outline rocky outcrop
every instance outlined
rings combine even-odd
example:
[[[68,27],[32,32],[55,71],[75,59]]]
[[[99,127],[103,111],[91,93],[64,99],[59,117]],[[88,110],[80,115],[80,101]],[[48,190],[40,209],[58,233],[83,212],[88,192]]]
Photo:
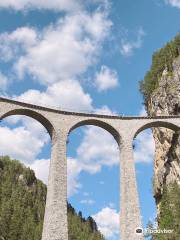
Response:
[[[156,149],[154,159],[154,194],[156,201],[158,210],[159,210],[161,199],[163,192],[164,188],[170,184],[175,182],[180,185],[180,134],[169,129],[163,128],[153,128],[153,137],[154,135]],[[173,61],[173,70],[170,72],[165,68],[162,75],[158,82],[158,86],[153,92],[147,103],[147,110],[148,114],[152,116],[163,115],[180,115],[180,56]]]

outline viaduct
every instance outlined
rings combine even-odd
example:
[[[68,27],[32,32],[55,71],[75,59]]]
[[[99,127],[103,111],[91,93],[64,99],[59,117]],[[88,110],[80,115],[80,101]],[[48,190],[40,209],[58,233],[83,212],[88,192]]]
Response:
[[[146,117],[135,117],[115,116],[70,112],[34,105],[16,101],[0,97],[0,120],[12,115],[25,115],[37,120],[45,127],[50,135],[52,143],[51,160],[49,174],[47,195],[42,240],[68,240],[67,211],[67,172],[66,149],[67,137],[72,130],[83,125],[93,125],[98,126],[106,130],[113,135],[119,146],[120,151],[120,226],[121,240],[143,240],[143,234],[136,233],[136,230],[142,227],[140,210],[137,187],[135,172],[135,165],[133,157],[133,149],[132,144],[133,140],[138,133],[145,129],[155,127],[165,127],[173,130],[179,133],[180,129],[180,116],[168,116]]]

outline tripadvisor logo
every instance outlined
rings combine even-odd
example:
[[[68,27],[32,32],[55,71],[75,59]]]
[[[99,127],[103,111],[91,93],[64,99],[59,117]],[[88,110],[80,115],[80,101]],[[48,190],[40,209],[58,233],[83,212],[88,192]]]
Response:
[[[169,234],[173,233],[174,230],[172,229],[145,229],[145,232],[149,234]]]
[[[173,233],[173,230],[171,229],[144,229],[144,230],[141,228],[136,228],[135,233],[138,234],[144,234],[142,233],[149,234],[169,234]]]

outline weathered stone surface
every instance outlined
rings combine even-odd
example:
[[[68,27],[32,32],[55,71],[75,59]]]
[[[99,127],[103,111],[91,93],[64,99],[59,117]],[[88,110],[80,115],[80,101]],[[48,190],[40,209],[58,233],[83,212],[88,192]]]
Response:
[[[157,203],[158,211],[159,212],[160,203],[164,187],[169,185],[170,183],[177,182],[180,186],[180,133],[179,135],[173,131],[165,128],[153,128],[153,134],[155,141],[156,148],[154,160],[154,192],[155,198]],[[154,91],[148,103],[147,111],[150,116],[154,116],[159,115],[159,116],[168,115],[175,115],[180,116],[180,57],[174,61],[173,66],[173,71],[170,73],[165,69],[162,75],[161,79],[159,79],[159,84],[158,88]]]
[[[52,150],[48,184],[46,205],[44,222],[42,240],[68,240],[67,211],[67,180],[66,145],[68,134],[74,129],[80,126],[87,125],[95,125],[105,129],[111,134],[112,134],[120,147],[120,172],[120,194],[121,198],[120,211],[120,224],[121,240],[142,240],[143,238],[142,234],[137,234],[136,229],[141,227],[141,218],[135,171],[135,165],[133,157],[133,149],[132,147],[133,139],[138,133],[147,128],[152,127],[168,127],[175,131],[180,131],[180,116],[148,117],[127,117],[80,113],[68,112],[57,110],[19,102],[7,99],[0,98],[0,120],[8,116],[20,114],[21,115],[25,115],[33,118],[40,122],[48,131],[52,140]]]

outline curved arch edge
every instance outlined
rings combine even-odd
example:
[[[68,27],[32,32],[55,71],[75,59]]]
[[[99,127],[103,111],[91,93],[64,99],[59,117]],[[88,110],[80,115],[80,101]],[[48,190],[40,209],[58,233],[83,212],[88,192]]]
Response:
[[[44,126],[47,131],[49,134],[52,140],[52,137],[54,130],[53,124],[45,117],[42,114],[30,109],[23,109],[25,108],[21,109],[16,108],[12,110],[10,110],[8,111],[1,116],[0,119],[1,120],[5,119],[6,117],[18,115],[26,116],[31,118],[37,121]]]
[[[86,120],[82,120],[74,124],[69,130],[68,135],[74,130],[78,128],[79,127],[91,125],[92,126],[96,126],[101,128],[105,130],[111,134],[114,138],[118,145],[119,147],[120,143],[121,137],[118,131],[112,126],[110,124],[100,120],[96,119],[88,119]]]
[[[141,126],[135,133],[133,137],[133,139],[141,132],[149,128],[150,128],[159,127],[157,128],[162,127],[167,128],[176,132],[180,133],[180,127],[176,125],[173,123],[168,122],[164,121],[156,121],[148,123],[147,123]]]

